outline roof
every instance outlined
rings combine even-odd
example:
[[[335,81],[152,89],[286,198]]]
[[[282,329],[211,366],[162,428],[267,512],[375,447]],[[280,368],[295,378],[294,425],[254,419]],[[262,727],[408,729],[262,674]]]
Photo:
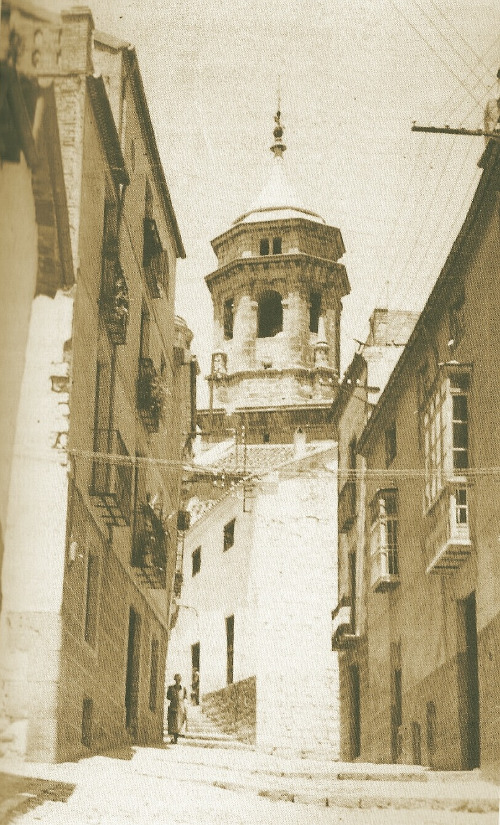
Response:
[[[390,401],[397,393],[400,377],[407,366],[412,364],[412,356],[421,337],[428,338],[426,325],[434,312],[441,306],[447,290],[454,277],[471,251],[473,244],[473,233],[477,231],[477,223],[482,207],[492,185],[498,186],[500,181],[500,142],[490,140],[478,163],[483,169],[482,175],[463,224],[452,246],[449,254],[409,339],[397,363],[373,412],[364,429],[358,444],[358,450],[362,452],[376,428],[377,424]]]
[[[185,251],[161,161],[148,107],[143,83],[136,52],[133,47],[129,46],[122,50],[123,55],[134,81],[133,86],[138,113],[138,117],[146,146],[150,157],[156,180],[163,202],[164,209],[170,218],[176,245],[177,257],[182,258],[186,257]]]
[[[312,221],[324,224],[324,220],[319,214],[303,207],[300,202],[287,177],[283,156],[277,155],[273,159],[269,178],[258,197],[249,210],[235,220],[233,224],[250,223],[264,221],[280,220],[292,218],[306,218]]]
[[[129,178],[126,168],[115,123],[102,76],[87,76],[87,86],[89,95],[102,139],[107,158],[113,179],[118,184],[129,184]]]
[[[215,473],[224,473],[241,476],[251,475],[262,476],[274,471],[282,467],[326,451],[332,448],[336,442],[330,441],[318,441],[306,443],[298,451],[294,443],[282,444],[253,444],[249,445],[237,444],[232,440],[216,445],[200,455],[195,460],[194,470],[201,467]]]

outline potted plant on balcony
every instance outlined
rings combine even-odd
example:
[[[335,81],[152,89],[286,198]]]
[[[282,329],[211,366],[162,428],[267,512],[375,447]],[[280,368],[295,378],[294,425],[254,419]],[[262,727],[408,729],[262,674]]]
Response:
[[[168,392],[164,378],[157,372],[152,363],[151,359],[141,359],[137,389],[137,399],[139,408],[146,418],[146,422],[151,429],[157,430],[164,411]]]

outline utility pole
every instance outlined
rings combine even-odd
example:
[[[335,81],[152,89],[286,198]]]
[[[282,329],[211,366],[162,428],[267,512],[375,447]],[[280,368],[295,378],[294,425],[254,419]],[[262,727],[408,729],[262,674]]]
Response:
[[[500,139],[500,131],[496,132],[486,131],[479,129],[454,128],[446,125],[444,127],[432,126],[420,126],[413,122],[411,129],[411,131],[418,132],[435,133],[468,136],[481,136],[499,141]]]

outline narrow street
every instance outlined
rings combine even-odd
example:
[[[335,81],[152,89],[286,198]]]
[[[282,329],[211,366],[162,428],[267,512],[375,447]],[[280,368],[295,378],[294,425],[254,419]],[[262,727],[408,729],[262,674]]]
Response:
[[[422,767],[350,764],[310,758],[289,758],[261,753],[221,735],[190,733],[175,746],[167,744],[162,748],[135,747],[60,765],[0,762],[0,823],[49,823],[53,825],[142,825],[155,822],[176,825],[265,825],[276,821],[292,825],[326,825],[341,823],[349,825],[491,825],[498,823],[498,787],[484,781],[475,773],[431,773]]]

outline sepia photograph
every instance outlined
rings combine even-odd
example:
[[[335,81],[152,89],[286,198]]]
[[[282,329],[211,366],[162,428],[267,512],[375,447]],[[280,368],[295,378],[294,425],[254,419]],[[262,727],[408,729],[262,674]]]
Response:
[[[496,0],[84,0],[0,0],[0,825],[500,825],[500,3]]]

